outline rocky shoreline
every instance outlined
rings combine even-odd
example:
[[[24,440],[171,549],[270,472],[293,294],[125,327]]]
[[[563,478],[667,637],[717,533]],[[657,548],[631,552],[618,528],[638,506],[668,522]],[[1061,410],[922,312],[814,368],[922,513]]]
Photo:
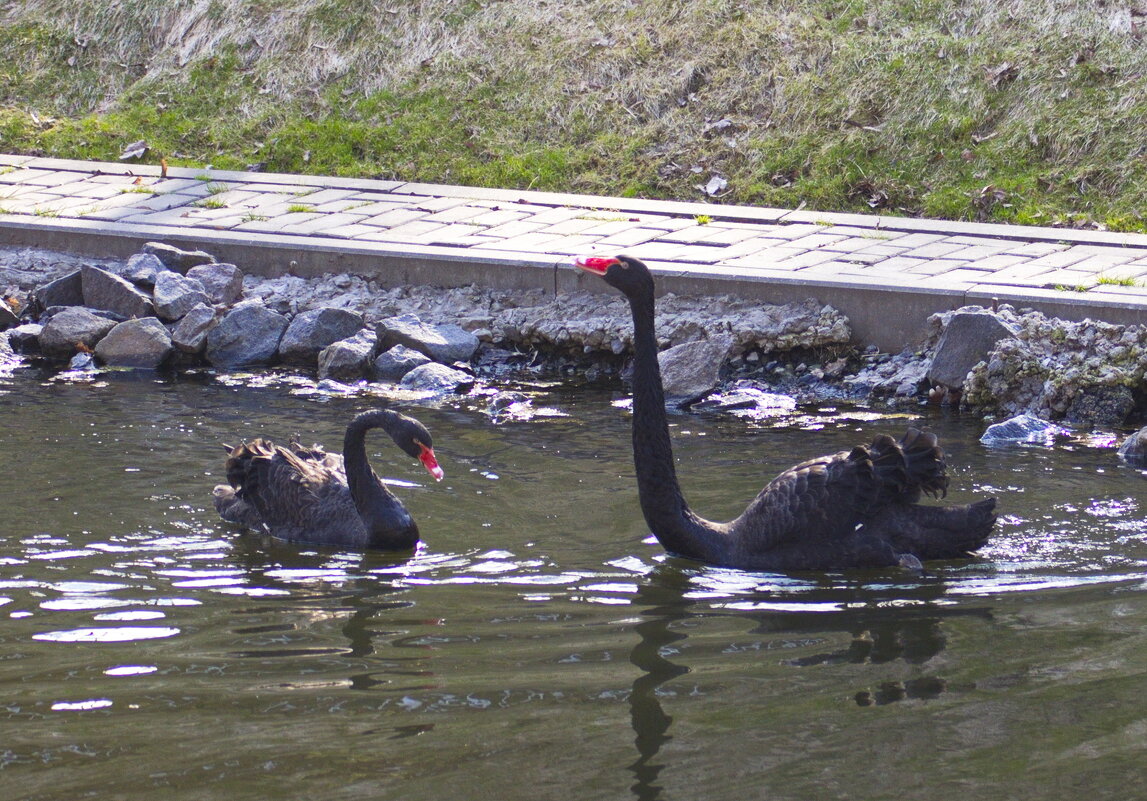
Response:
[[[151,242],[127,260],[91,260],[36,249],[0,250],[0,359],[37,360],[81,370],[104,368],[244,370],[273,368],[299,371],[342,383],[381,382],[419,393],[453,393],[527,374],[623,375],[632,336],[628,310],[622,297],[578,292],[554,296],[541,290],[514,292],[479,288],[383,287],[355,275],[263,278],[244,274],[240,265],[220,264],[210,255]],[[994,309],[969,307],[929,317],[920,347],[895,355],[854,348],[848,318],[816,300],[773,306],[727,297],[666,297],[659,299],[657,329],[667,393],[671,403],[719,412],[774,408],[778,404],[831,399],[893,409],[942,402],[996,421],[1021,415],[1080,427],[1125,428],[1147,420],[1147,326],[1122,326],[1093,321],[1071,322],[1005,306]]]

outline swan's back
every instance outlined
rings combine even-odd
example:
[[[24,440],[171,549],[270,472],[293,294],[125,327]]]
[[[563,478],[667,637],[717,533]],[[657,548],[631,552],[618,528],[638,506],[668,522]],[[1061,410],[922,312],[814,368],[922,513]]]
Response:
[[[342,456],[326,453],[321,447],[304,448],[293,441],[290,448],[283,448],[266,439],[257,439],[234,448],[225,465],[227,479],[238,501],[248,506],[266,531],[281,539],[320,541],[326,544],[360,544],[366,533],[347,484]],[[216,507],[224,518],[250,526],[251,513],[231,504],[230,514],[225,514],[217,491]],[[242,513],[245,519],[235,519]]]
[[[743,554],[758,553],[771,569],[800,569],[806,565],[845,567],[895,563],[901,553],[912,553],[922,559],[963,556],[985,541],[994,521],[994,500],[967,507],[929,507],[917,505],[923,494],[941,498],[949,487],[944,455],[934,435],[910,428],[900,441],[881,434],[871,444],[805,461],[788,469],[771,481],[730,528],[737,532]]]

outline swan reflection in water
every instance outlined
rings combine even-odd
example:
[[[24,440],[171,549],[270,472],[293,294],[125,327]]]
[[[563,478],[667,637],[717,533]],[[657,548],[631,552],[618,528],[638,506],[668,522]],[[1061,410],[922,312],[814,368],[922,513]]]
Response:
[[[851,642],[843,648],[781,661],[792,668],[839,664],[881,664],[899,660],[919,666],[941,653],[948,643],[941,622],[955,616],[992,617],[990,609],[936,606],[947,590],[943,581],[928,579],[913,585],[837,584],[815,592],[815,607],[823,610],[825,602],[835,602],[839,611],[737,610],[714,608],[711,599],[688,598],[687,594],[696,590],[696,568],[669,561],[661,564],[646,576],[633,600],[643,619],[632,628],[640,638],[630,653],[630,662],[643,672],[633,683],[628,700],[637,758],[628,768],[636,779],[630,790],[639,801],[659,800],[662,788],[656,781],[668,762],[657,759],[662,748],[671,738],[672,717],[663,710],[658,693],[663,685],[691,672],[691,666],[682,663],[684,642],[689,638],[687,622],[720,616],[740,618],[750,624],[749,634],[779,634],[807,639],[843,632],[851,634]],[[885,682],[855,691],[849,700],[862,706],[889,703],[907,698],[934,699],[946,690],[946,682],[940,677],[922,676],[903,682]]]

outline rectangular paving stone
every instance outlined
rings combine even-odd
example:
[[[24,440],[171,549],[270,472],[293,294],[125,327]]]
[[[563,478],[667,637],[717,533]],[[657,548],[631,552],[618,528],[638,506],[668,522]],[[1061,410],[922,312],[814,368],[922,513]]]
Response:
[[[1047,287],[1062,286],[1072,287],[1079,286],[1092,286],[1098,282],[1095,273],[1079,271],[1072,269],[1061,269],[1053,271],[1042,276],[1044,280],[1043,286]]]
[[[663,231],[641,227],[636,227],[605,236],[598,242],[599,246],[617,248],[629,248],[652,240],[660,235]],[[597,235],[595,229],[590,229],[585,233]]]
[[[492,237],[511,238],[533,233],[547,226],[536,221],[536,216],[486,228],[484,235]]]
[[[1068,249],[1050,253],[1033,260],[1031,263],[1050,268],[1055,269],[1066,267],[1084,260],[1089,254],[1079,250],[1078,248],[1070,248]]]
[[[451,223],[469,220],[484,214],[489,211],[481,207],[464,204],[457,204],[434,212],[424,218],[430,221],[445,223]],[[425,204],[418,204],[422,208],[427,208]]]
[[[639,230],[641,226],[639,222],[622,221],[611,221],[587,220],[591,223],[590,227],[585,228],[580,232],[590,235],[609,237],[621,234],[630,231]]]
[[[378,232],[379,227],[358,223],[350,224],[328,228],[323,231],[323,236],[351,239]]]
[[[315,216],[310,220],[292,225],[290,232],[304,234],[324,234],[326,229],[339,227],[345,225],[360,223],[366,218],[362,215],[347,213],[339,213],[325,214],[316,212]]]
[[[572,218],[546,226],[540,230],[545,233],[568,235],[583,233],[590,229],[601,225],[600,221],[594,220],[576,218]],[[536,220],[536,217],[531,217],[530,220]]]
[[[1081,261],[1070,265],[1070,269],[1077,271],[1100,273],[1117,268],[1134,260],[1131,254],[1121,253],[1104,253],[1090,256]]]
[[[469,219],[470,223],[490,226],[494,226],[523,219],[526,215],[522,212],[509,209],[495,209]]]
[[[491,238],[491,242],[483,247],[487,249],[504,250],[531,253],[544,252],[544,247],[563,238],[559,235],[543,234],[536,231],[502,239]]]
[[[948,241],[940,240],[929,244],[913,248],[907,251],[907,255],[918,258],[940,258],[952,254],[956,251],[966,249],[965,245]]]
[[[404,224],[411,221],[421,219],[427,216],[427,212],[409,208],[391,208],[379,214],[370,214],[372,207],[357,208],[355,212],[364,213],[370,215],[363,221],[374,225],[390,227]]]
[[[357,192],[351,189],[337,189],[328,188],[324,189],[312,189],[308,191],[300,193],[297,196],[300,202],[310,205],[316,205],[328,202],[342,200],[354,196]]]
[[[1017,255],[1034,258],[1037,258],[1061,251],[1069,246],[1053,242],[1040,242],[1018,242],[1009,244],[1003,252],[1012,255]]]

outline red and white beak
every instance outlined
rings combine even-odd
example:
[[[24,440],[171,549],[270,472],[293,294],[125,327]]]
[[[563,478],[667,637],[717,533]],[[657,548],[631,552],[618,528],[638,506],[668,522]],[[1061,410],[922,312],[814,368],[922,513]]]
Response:
[[[426,469],[437,481],[441,481],[444,477],[444,470],[440,467],[434,454],[433,449],[419,442],[421,452],[418,458]]]
[[[604,276],[610,267],[614,264],[618,263],[618,259],[611,257],[577,257],[574,262],[575,266],[585,271],[598,276]]]

